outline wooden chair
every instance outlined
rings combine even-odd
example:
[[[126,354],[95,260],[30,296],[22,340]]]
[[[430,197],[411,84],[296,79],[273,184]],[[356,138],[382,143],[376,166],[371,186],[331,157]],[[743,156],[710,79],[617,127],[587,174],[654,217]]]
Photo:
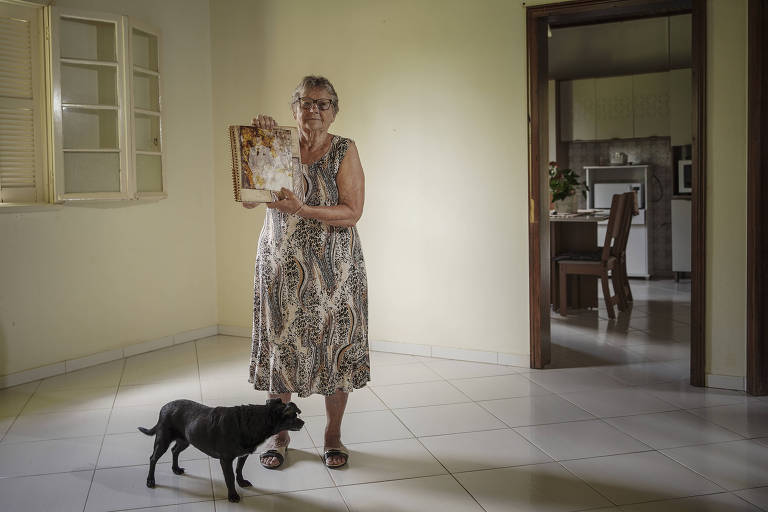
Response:
[[[553,258],[557,262],[559,287],[559,313],[563,316],[567,315],[567,274],[599,276],[601,283],[609,318],[614,319],[615,315],[612,305],[617,304],[621,312],[627,309],[627,299],[625,293],[626,272],[625,267],[625,255],[633,208],[633,192],[613,195],[604,245],[598,252],[591,254],[581,254],[567,253]],[[612,282],[616,296],[610,294],[609,278]]]

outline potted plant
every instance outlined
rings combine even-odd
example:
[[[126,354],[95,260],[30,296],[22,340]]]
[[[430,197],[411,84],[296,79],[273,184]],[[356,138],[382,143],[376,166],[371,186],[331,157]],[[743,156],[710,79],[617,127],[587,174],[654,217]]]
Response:
[[[588,188],[585,181],[580,181],[580,176],[570,169],[560,169],[557,162],[549,162],[549,183],[551,202],[558,213],[575,213],[578,207],[578,202],[575,195],[577,190],[581,189],[582,196],[586,198],[586,192]]]

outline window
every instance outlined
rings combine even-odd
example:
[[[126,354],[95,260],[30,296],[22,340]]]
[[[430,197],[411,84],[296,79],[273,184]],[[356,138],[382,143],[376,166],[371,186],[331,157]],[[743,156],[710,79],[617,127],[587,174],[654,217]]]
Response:
[[[0,3],[0,203],[6,204],[47,202],[48,161],[47,154],[47,115],[44,65],[43,8],[14,4]]]
[[[0,0],[0,203],[61,202],[91,200],[121,200],[165,197],[161,80],[159,56],[160,39],[157,30],[124,16],[11,3]]]

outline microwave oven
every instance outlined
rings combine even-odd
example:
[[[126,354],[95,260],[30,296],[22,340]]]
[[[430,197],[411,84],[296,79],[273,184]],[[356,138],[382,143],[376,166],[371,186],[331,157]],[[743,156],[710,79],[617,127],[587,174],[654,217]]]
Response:
[[[680,160],[678,163],[678,167],[676,183],[677,193],[680,194],[688,194],[692,193],[692,160]]]
[[[639,209],[645,209],[644,186],[640,183],[618,182],[606,182],[604,183],[593,183],[592,186],[593,203],[591,207],[597,209],[610,209],[612,201],[614,195],[629,192],[636,191],[637,195],[637,204]]]

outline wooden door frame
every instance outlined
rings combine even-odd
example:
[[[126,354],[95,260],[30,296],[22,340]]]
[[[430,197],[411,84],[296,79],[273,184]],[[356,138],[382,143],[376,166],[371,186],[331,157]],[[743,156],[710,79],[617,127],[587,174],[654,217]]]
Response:
[[[768,3],[762,0],[750,0],[748,8],[748,129],[747,242],[747,391],[754,395],[768,395],[768,317],[765,313],[768,307],[768,271],[764,265],[768,256],[768,224],[763,221],[768,213],[768,118],[768,52],[766,48],[768,44]]]
[[[567,2],[526,7],[527,63],[528,67],[529,164],[528,173],[529,227],[530,364],[532,368],[542,368],[550,362],[549,351],[550,342],[549,325],[550,296],[549,285],[549,262],[542,264],[542,257],[548,257],[548,204],[545,175],[547,156],[547,66],[546,32],[548,21],[555,19],[560,23],[583,23],[590,14],[600,12],[600,23],[685,12],[692,12],[692,135],[693,186],[692,201],[692,272],[691,309],[691,384],[702,387],[705,383],[705,282],[706,254],[705,249],[706,171],[706,0],[690,0],[690,7],[681,11],[681,2],[674,0],[576,0]]]

